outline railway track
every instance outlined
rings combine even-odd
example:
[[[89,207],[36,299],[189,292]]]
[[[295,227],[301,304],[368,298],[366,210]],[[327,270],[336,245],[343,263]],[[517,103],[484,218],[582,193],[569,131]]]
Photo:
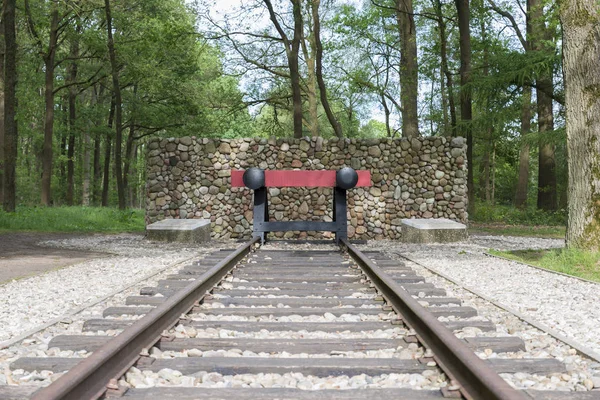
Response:
[[[494,324],[477,317],[477,311],[430,284],[408,267],[377,252],[362,253],[353,245],[343,240],[344,251],[318,250],[259,250],[256,239],[233,250],[216,252],[170,276],[155,287],[143,288],[139,296],[130,296],[125,306],[106,308],[103,319],[87,320],[83,335],[54,337],[48,346],[69,357],[22,357],[11,364],[12,370],[67,372],[44,389],[26,387],[0,394],[0,398],[67,399],[109,398],[138,399],[227,399],[274,398],[294,399],[317,398],[353,399],[392,398],[423,399],[460,398],[485,399],[592,399],[597,392],[584,392],[580,397],[572,392],[520,391],[511,388],[498,374],[532,373],[549,375],[564,372],[565,365],[553,358],[520,359],[500,358],[481,360],[474,351],[492,351],[499,354],[525,350],[525,343],[518,337],[469,336],[459,340],[452,332],[483,332],[496,330]]]

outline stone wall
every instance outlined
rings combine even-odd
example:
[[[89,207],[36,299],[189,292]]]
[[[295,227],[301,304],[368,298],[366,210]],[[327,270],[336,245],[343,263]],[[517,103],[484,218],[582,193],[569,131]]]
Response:
[[[304,169],[308,170],[337,169],[346,166],[371,171],[373,187],[357,188],[348,191],[349,237],[356,239],[381,238],[397,239],[400,235],[400,219],[405,218],[448,218],[462,222],[467,221],[466,164],[466,141],[462,138],[447,139],[442,137],[414,139],[325,139],[319,138],[287,139],[246,139],[222,140],[188,137],[152,140],[149,145],[147,183],[146,222],[150,223],[166,218],[211,218],[213,238],[246,238],[251,236],[252,224],[252,195],[248,188],[230,188],[230,170],[256,166],[265,169]],[[332,207],[332,188],[271,188],[269,192],[270,220],[320,220],[331,221]],[[306,237],[306,233],[287,232],[285,237]],[[308,236],[329,237],[329,233],[309,232]],[[280,238],[284,233],[276,233]]]

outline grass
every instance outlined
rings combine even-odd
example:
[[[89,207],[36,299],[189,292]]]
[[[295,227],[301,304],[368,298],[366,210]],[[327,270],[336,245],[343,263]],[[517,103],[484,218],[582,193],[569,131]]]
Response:
[[[484,203],[477,203],[475,209],[475,213],[470,216],[469,232],[499,235],[524,236],[550,238],[556,238],[561,239],[565,237],[566,225],[567,218],[565,210],[559,210],[555,212],[549,212],[530,207],[525,209],[519,209],[513,206],[497,205],[491,205]]]
[[[494,224],[469,223],[469,233],[477,233],[493,235],[518,236],[564,239],[566,231],[566,226],[540,226],[518,225]]]
[[[564,248],[562,249],[526,250],[504,251],[490,250],[489,252],[492,254],[541,267],[547,269],[590,280],[600,282],[600,252],[591,252],[570,248]]]
[[[144,230],[144,210],[120,210],[112,208],[90,207],[18,207],[16,213],[6,213],[0,209],[0,232],[30,231],[45,232],[106,232],[110,233],[125,232],[139,232]]]

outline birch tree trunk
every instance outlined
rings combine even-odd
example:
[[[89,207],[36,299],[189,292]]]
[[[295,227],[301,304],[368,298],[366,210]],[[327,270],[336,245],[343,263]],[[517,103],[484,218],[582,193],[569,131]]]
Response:
[[[600,62],[600,3],[596,0],[570,0],[561,2],[561,21],[563,29],[563,66],[565,86],[568,165],[569,176],[568,203],[569,216],[566,238],[567,246],[600,251]]]

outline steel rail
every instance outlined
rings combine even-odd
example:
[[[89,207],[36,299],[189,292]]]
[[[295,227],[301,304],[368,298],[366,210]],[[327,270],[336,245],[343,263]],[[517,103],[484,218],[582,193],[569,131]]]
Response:
[[[402,317],[409,326],[415,330],[420,341],[433,351],[435,360],[449,377],[458,383],[460,391],[465,398],[476,400],[524,400],[528,399],[519,391],[514,389],[487,364],[462,342],[434,316],[423,307],[405,290],[346,239],[341,239],[342,245],[346,247],[351,257],[360,265],[367,276],[386,300]]]
[[[121,376],[136,362],[141,354],[153,346],[160,338],[163,331],[173,326],[181,316],[189,311],[196,303],[200,299],[233,268],[236,263],[249,253],[255,243],[259,242],[259,238],[254,238],[248,242],[240,246],[232,253],[186,287],[167,299],[167,301],[156,308],[97,350],[89,357],[82,361],[50,385],[36,392],[32,399],[37,400],[81,400],[96,399],[104,394],[110,381]]]

